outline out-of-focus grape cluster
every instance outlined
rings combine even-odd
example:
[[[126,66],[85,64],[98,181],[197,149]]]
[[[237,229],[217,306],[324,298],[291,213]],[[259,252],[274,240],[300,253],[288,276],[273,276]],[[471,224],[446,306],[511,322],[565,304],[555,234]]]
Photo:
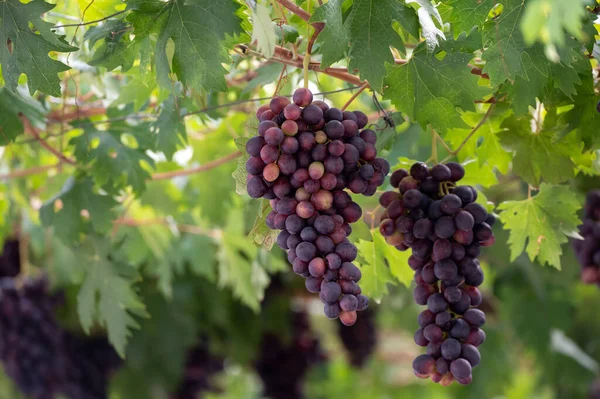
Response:
[[[593,190],[588,193],[586,203],[584,210],[584,218],[583,223],[580,227],[580,233],[584,240],[574,240],[573,244],[576,255],[582,267],[582,281],[589,284],[598,284],[600,287],[600,190]]]

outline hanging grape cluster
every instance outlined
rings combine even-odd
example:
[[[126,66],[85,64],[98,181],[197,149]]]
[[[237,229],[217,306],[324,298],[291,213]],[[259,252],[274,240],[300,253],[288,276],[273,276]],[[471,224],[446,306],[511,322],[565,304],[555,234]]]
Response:
[[[326,356],[320,343],[311,330],[308,315],[304,312],[290,312],[290,319],[292,336],[290,342],[285,342],[279,334],[271,333],[264,334],[260,348],[259,356],[256,362],[256,370],[263,383],[264,396],[273,399],[300,399],[304,397],[302,386],[306,374],[312,366],[324,361]]]
[[[485,341],[485,334],[481,328],[485,322],[485,314],[474,307],[481,305],[482,297],[478,287],[485,279],[477,258],[482,247],[494,244],[492,226],[495,220],[482,205],[476,203],[477,192],[473,187],[456,185],[464,176],[464,168],[457,163],[438,164],[431,168],[424,163],[419,162],[412,165],[409,171],[402,169],[395,171],[390,178],[390,184],[400,190],[386,192],[380,198],[380,203],[385,209],[379,228],[387,243],[402,251],[411,249],[412,253],[407,262],[415,272],[414,298],[417,304],[428,306],[418,317],[419,327],[414,338],[417,345],[427,348],[426,353],[419,356],[413,361],[413,371],[418,377],[431,379],[444,385],[449,385],[454,380],[463,385],[472,382],[472,368],[480,363],[480,354],[477,347]]]
[[[355,367],[360,368],[364,366],[370,358],[376,348],[378,340],[377,334],[376,313],[374,309],[370,307],[361,314],[361,316],[353,326],[349,327],[345,327],[339,324],[338,333],[342,343],[346,350],[351,364]]]
[[[35,399],[53,399],[59,395],[71,399],[106,399],[109,373],[119,364],[118,357],[105,338],[81,339],[64,330],[57,322],[54,315],[55,308],[60,302],[60,295],[49,295],[46,279],[30,279],[25,281],[22,288],[18,289],[15,285],[15,280],[11,278],[3,278],[0,282],[0,357],[5,372],[28,397]]]
[[[580,233],[584,240],[574,240],[573,243],[576,255],[582,267],[582,281],[589,284],[598,284],[600,287],[600,190],[594,190],[588,193],[584,213],[584,219],[583,223],[580,227]]]
[[[375,131],[366,128],[368,117],[360,111],[350,112],[330,107],[322,101],[313,101],[313,94],[307,89],[297,89],[293,95],[293,102],[284,97],[273,98],[270,103],[259,108],[256,115],[259,121],[258,134],[247,142],[246,150],[250,156],[245,167],[248,173],[247,190],[251,198],[269,198],[273,211],[265,218],[268,228],[282,230],[277,239],[278,245],[286,251],[295,273],[305,278],[307,291],[320,294],[326,316],[333,319],[338,318],[346,325],[354,325],[358,312],[368,307],[368,301],[357,284],[361,277],[360,269],[352,263],[357,255],[357,248],[347,239],[353,230],[349,225],[361,219],[362,209],[344,189],[348,188],[352,193],[373,196],[391,169],[387,161],[377,156]]]
[[[176,393],[171,395],[169,399],[195,399],[201,397],[206,392],[214,392],[216,388],[210,379],[224,369],[224,359],[214,355],[209,350],[208,340],[203,336],[194,347],[188,350],[183,379],[180,383]]]

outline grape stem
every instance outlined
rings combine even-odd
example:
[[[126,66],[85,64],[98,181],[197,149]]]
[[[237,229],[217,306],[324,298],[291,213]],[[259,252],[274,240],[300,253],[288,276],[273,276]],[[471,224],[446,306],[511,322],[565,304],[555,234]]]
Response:
[[[438,134],[432,126],[431,130],[432,134],[432,147],[431,151],[432,153],[431,157],[432,161],[436,164],[438,163],[437,141]]]
[[[75,24],[71,24],[59,25],[53,27],[52,29],[55,29],[69,27],[77,27],[84,26],[97,23],[102,22],[109,19],[129,11],[127,8],[126,10],[122,10],[114,13],[103,18],[96,20],[85,22]]]
[[[456,156],[460,151],[474,135],[485,123],[490,117],[495,106],[495,103],[492,103],[483,117],[462,142],[456,150],[450,151],[450,155],[441,162],[445,162],[452,158],[452,156]]]
[[[40,136],[39,132],[30,122],[24,115],[20,115],[22,121],[26,130],[46,149],[54,155],[63,163],[74,165],[76,164],[75,160],[69,158],[54,148],[44,139]]]
[[[359,88],[357,92],[354,93],[351,97],[343,106],[340,110],[343,111],[345,111],[348,106],[366,89],[369,85],[368,81],[365,81]]]
[[[168,172],[156,173],[152,175],[151,180],[157,180],[168,179],[180,176],[185,176],[193,174],[210,170],[231,161],[240,157],[243,155],[239,150],[235,152],[220,158],[197,167],[186,169]]]

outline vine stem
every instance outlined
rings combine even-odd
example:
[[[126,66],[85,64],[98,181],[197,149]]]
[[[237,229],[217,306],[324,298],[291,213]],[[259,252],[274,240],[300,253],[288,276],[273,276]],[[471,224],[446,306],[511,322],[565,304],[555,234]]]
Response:
[[[25,127],[36,139],[40,144],[59,159],[63,163],[67,163],[72,165],[76,164],[75,160],[69,158],[63,154],[59,151],[50,146],[48,142],[43,139],[40,135],[38,131],[30,122],[24,115],[21,115],[21,119]]]
[[[102,22],[109,19],[124,13],[128,11],[127,8],[126,10],[122,10],[114,13],[103,18],[96,20],[90,21],[83,23],[72,24],[58,25],[53,27],[52,29],[55,29],[69,27],[77,27],[84,26],[97,23]]]
[[[180,176],[185,176],[193,174],[210,170],[240,157],[243,155],[239,150],[235,152],[200,166],[192,168],[174,171],[170,172],[166,172],[153,174],[151,180],[157,180],[168,179]]]
[[[278,4],[279,3],[302,19],[307,22],[309,22],[311,15],[300,7],[288,0],[277,0]]]
[[[369,85],[368,81],[365,81],[359,88],[356,93],[354,93],[350,99],[346,102],[340,110],[343,111],[345,111],[348,106],[366,89]]]
[[[11,172],[3,174],[0,174],[0,180],[8,180],[16,178],[20,178],[41,173],[46,172],[50,170],[58,168],[61,164],[57,163],[52,165],[47,165],[29,168],[25,169],[15,170]]]
[[[485,123],[489,118],[495,106],[495,103],[492,103],[485,114],[475,127],[471,131],[465,139],[461,143],[457,149],[453,151],[450,151],[450,155],[441,162],[446,162],[453,156],[457,155],[460,151],[474,135]]]
[[[431,128],[432,140],[431,159],[436,165],[438,162],[437,141],[438,134],[437,133],[433,127]]]

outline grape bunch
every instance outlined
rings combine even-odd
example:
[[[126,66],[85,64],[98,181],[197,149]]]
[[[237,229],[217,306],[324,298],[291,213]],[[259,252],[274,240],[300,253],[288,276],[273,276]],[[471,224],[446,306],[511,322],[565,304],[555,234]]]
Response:
[[[2,278],[0,282],[0,358],[5,372],[16,384],[22,392],[32,399],[53,399],[59,396],[71,399],[106,399],[109,374],[119,363],[118,357],[105,338],[82,339],[64,330],[57,322],[54,315],[54,310],[61,300],[61,295],[49,295],[46,279],[27,279],[21,288],[17,288],[13,278]]]
[[[346,328],[340,324],[338,330],[338,334],[348,354],[351,364],[355,367],[360,368],[364,366],[375,350],[377,345],[377,335],[376,314],[374,308],[369,308],[361,314],[361,316],[353,326]]]
[[[478,260],[481,248],[495,243],[492,228],[495,218],[476,202],[477,192],[473,187],[456,185],[464,176],[464,168],[458,163],[437,164],[430,169],[425,163],[417,162],[411,166],[410,171],[402,169],[396,171],[391,175],[390,184],[400,190],[385,192],[380,198],[380,204],[386,209],[381,219],[380,230],[387,243],[402,251],[413,250],[407,262],[415,272],[414,298],[417,304],[428,306],[418,317],[419,328],[414,337],[416,344],[427,348],[426,353],[419,356],[413,361],[413,372],[420,378],[430,377],[434,382],[449,385],[455,380],[464,386],[472,381],[472,368],[480,364],[480,354],[477,347],[483,343],[486,336],[481,328],[485,322],[485,314],[476,307],[482,303],[482,295],[478,288],[485,279]]]
[[[368,301],[357,284],[361,277],[360,269],[352,263],[357,255],[357,248],[347,239],[353,229],[349,226],[361,218],[362,210],[345,189],[349,189],[352,193],[373,196],[391,169],[387,161],[377,156],[375,131],[366,128],[368,117],[360,111],[351,112],[332,108],[322,101],[313,101],[313,94],[307,89],[297,89],[293,95],[292,102],[285,97],[274,97],[269,104],[259,107],[256,115],[259,121],[258,134],[247,142],[246,149],[250,156],[245,167],[248,173],[247,190],[251,198],[269,198],[272,210],[265,220],[268,228],[282,230],[277,239],[278,245],[286,251],[295,273],[305,278],[307,291],[320,294],[326,316],[332,319],[339,318],[343,324],[350,326],[356,322],[357,312],[366,309]]]
[[[256,370],[263,383],[264,396],[273,399],[300,399],[304,397],[302,386],[305,376],[311,367],[326,360],[326,356],[319,341],[311,330],[308,315],[304,312],[295,312],[290,312],[290,317],[292,336],[290,341],[286,341],[278,334],[269,332],[263,335],[259,356],[255,364]]]
[[[582,281],[589,284],[598,284],[600,287],[600,190],[593,190],[588,193],[584,213],[584,219],[583,223],[580,227],[580,233],[584,239],[582,240],[574,240],[573,244],[576,255],[582,267]]]
[[[206,392],[214,392],[216,389],[210,378],[224,370],[224,359],[210,353],[208,346],[208,339],[202,336],[198,343],[192,348],[188,350],[183,379],[180,383],[176,393],[171,395],[169,399],[195,399],[203,396],[202,394]]]

